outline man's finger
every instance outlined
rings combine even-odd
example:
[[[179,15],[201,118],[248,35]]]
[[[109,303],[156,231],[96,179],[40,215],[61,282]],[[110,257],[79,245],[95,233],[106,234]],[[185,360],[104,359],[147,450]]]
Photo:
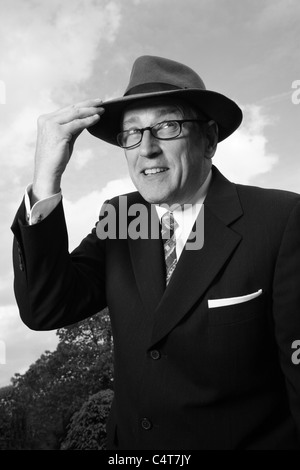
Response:
[[[75,120],[80,119],[86,118],[95,115],[100,115],[104,113],[104,108],[98,107],[69,107],[62,113],[60,113],[54,116],[52,116],[53,121],[59,124],[64,125],[62,124],[67,124]]]
[[[76,103],[71,105],[65,106],[57,110],[53,113],[51,114],[61,114],[71,109],[82,108],[97,107],[101,106],[101,105],[103,102],[104,101],[99,98],[94,98],[96,99],[91,99]]]
[[[79,119],[76,119],[64,125],[66,132],[71,134],[74,135],[95,124],[100,120],[101,116],[98,114],[94,114],[94,115]]]
[[[96,99],[91,99],[80,102],[75,104],[74,106],[77,107],[94,107],[101,106],[101,105],[103,102],[104,101],[99,98],[94,98]]]

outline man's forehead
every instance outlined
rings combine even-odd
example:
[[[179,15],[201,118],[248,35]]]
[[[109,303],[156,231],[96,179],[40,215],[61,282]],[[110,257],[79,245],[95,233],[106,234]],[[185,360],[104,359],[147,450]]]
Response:
[[[137,104],[132,104],[125,108],[123,115],[123,122],[125,121],[132,120],[136,119],[144,113],[153,113],[157,116],[173,113],[180,113],[180,104],[169,100],[152,100],[150,101],[144,101]]]

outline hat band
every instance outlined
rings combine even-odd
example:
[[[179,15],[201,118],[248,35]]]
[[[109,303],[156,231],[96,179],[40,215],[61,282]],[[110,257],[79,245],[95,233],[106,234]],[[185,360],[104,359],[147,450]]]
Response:
[[[135,86],[131,88],[125,92],[124,96],[135,95],[133,94],[153,93],[163,91],[178,90],[183,88],[174,85],[163,83],[155,82],[153,83],[147,83]]]

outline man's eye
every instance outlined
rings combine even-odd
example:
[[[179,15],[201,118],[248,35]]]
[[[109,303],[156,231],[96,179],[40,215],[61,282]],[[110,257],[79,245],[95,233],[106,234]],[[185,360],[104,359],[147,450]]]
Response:
[[[161,123],[160,122],[159,129],[174,129],[172,128],[176,127],[176,122],[172,121],[166,121]]]
[[[136,134],[140,132],[139,129],[129,129],[131,130],[123,131],[129,136]]]

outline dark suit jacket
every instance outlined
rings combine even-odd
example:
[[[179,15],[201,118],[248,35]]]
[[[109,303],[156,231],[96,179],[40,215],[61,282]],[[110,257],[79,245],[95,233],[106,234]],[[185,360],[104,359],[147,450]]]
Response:
[[[203,249],[196,251],[184,250],[168,287],[164,287],[164,264],[161,240],[127,239],[98,240],[95,228],[72,254],[68,254],[67,232],[61,203],[42,223],[27,227],[24,218],[24,204],[20,207],[12,228],[15,234],[14,259],[16,297],[22,319],[30,328],[40,330],[54,329],[75,322],[93,314],[108,305],[111,317],[115,348],[115,395],[108,427],[109,448],[118,449],[299,449],[300,413],[300,365],[292,361],[292,343],[300,338],[300,196],[293,193],[232,184],[213,167],[213,179],[205,202],[204,221],[205,236]],[[243,296],[260,290],[263,294],[244,303],[209,309],[207,300]],[[137,192],[128,195],[128,205],[143,201]],[[118,197],[110,201],[118,210]]]

